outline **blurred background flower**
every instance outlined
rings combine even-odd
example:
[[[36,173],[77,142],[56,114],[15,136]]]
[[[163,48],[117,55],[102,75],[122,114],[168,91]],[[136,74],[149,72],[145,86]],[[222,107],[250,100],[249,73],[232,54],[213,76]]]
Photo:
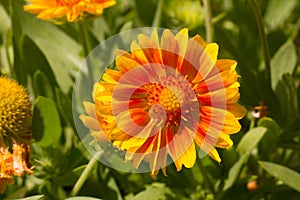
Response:
[[[189,27],[189,29],[194,29],[199,26],[204,24],[205,14],[204,16],[204,11],[202,7],[201,2],[200,0],[191,0],[181,1],[175,0],[172,0],[168,1],[168,4],[165,4],[164,7],[166,11],[166,16],[169,20],[165,20],[171,22],[173,26],[182,26]]]
[[[91,0],[93,1],[87,0],[26,0],[29,4],[24,6],[24,10],[37,15],[38,18],[45,20],[53,20],[57,22],[62,22],[66,21],[71,22],[78,21],[89,16],[98,16],[102,14],[104,9],[111,6],[115,4],[115,0]]]

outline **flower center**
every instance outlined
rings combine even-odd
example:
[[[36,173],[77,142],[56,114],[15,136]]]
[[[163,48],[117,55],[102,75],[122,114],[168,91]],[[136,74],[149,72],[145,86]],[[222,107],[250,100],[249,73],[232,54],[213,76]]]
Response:
[[[192,101],[193,94],[191,88],[191,84],[187,80],[182,77],[172,74],[167,76],[157,78],[157,82],[145,85],[144,87],[148,89],[149,93],[148,92],[147,102],[150,107],[159,105],[161,110],[163,108],[166,114],[167,119],[166,120],[166,125],[169,126],[174,125],[179,126],[181,118],[181,110],[187,111],[187,113],[190,108],[188,103]],[[159,118],[159,114],[153,115],[151,111],[150,116],[151,117]],[[162,113],[161,111],[156,113]]]
[[[161,92],[161,94],[159,97],[159,104],[163,106],[164,107],[166,111],[171,112],[178,111],[176,110],[180,109],[180,103],[182,103],[182,101],[180,102],[177,97],[179,94],[182,98],[183,94],[183,93],[181,89],[177,88],[172,89],[164,88],[163,89]],[[182,99],[181,97],[180,99]]]

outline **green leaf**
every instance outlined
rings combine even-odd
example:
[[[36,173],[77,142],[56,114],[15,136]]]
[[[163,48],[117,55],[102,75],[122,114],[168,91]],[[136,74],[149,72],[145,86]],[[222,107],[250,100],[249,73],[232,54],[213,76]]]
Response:
[[[166,187],[163,183],[153,183],[152,185],[148,186],[146,186],[146,190],[143,191],[139,193],[130,200],[148,200],[150,196],[151,198],[152,199],[159,199],[163,200],[165,199],[169,199],[168,197],[172,196],[172,193],[170,189]]]
[[[81,49],[81,46],[69,36],[54,25],[43,21],[38,19],[34,16],[19,10],[19,18],[22,19],[21,27],[24,35],[27,35],[38,47],[42,51],[48,62],[54,74],[59,85],[63,92],[67,92],[71,88],[73,84],[73,80],[71,78],[76,72],[83,60],[79,57],[79,53]]]
[[[147,1],[147,6],[145,6],[145,2],[142,0],[135,0],[137,11],[137,12],[140,17],[139,19],[143,20],[143,22],[147,25],[151,25],[155,14],[156,8],[157,0],[151,0]]]
[[[37,143],[44,147],[50,146],[56,144],[59,140],[61,136],[62,130],[59,115],[55,105],[54,101],[50,99],[45,97],[39,96],[36,100],[34,104],[34,107],[32,123],[32,129],[34,137],[39,142]]]
[[[100,200],[102,199],[92,197],[82,196],[76,196],[78,197],[74,197],[66,198],[66,200]]]
[[[109,199],[113,199],[113,198],[115,199],[122,200],[122,196],[118,185],[116,181],[113,177],[110,177],[107,183],[107,185],[109,189],[109,191],[110,191],[112,192],[108,192]]]
[[[276,89],[276,94],[281,106],[281,113],[284,117],[283,119],[284,129],[288,127],[293,125],[294,121],[298,120],[297,119],[298,113],[298,102],[297,91],[293,77],[289,74],[285,74],[282,76],[282,80],[279,81],[277,86]]]
[[[63,176],[56,177],[53,179],[61,185],[64,186],[70,186],[74,185],[77,180],[83,171],[85,169],[86,165],[81,165],[83,166],[80,166],[74,169],[70,172],[63,175]]]
[[[300,175],[299,173],[284,166],[269,162],[261,161],[259,163],[263,168],[265,170],[270,174],[276,178],[280,180],[287,185],[292,188],[300,192]]]
[[[72,112],[72,103],[69,97],[62,92],[59,88],[55,88],[56,97],[57,101],[58,108],[65,121],[70,125],[75,128]]]
[[[0,5],[0,33],[5,33],[9,30],[11,26],[11,22],[9,16],[6,11],[2,5]]]
[[[258,122],[258,126],[264,127],[268,129],[267,130],[265,134],[261,140],[259,147],[259,153],[261,158],[267,159],[271,156],[273,152],[277,152],[275,150],[277,146],[281,132],[280,126],[271,118],[266,117],[261,119]]]
[[[282,45],[271,60],[271,83],[273,90],[275,90],[278,83],[281,79],[283,75],[284,74],[288,73],[292,74],[296,65],[297,61],[297,56],[295,47],[292,41],[288,40],[285,44]]]
[[[36,94],[40,96],[44,96],[49,98],[54,99],[54,94],[53,89],[50,83],[49,84],[49,80],[45,74],[39,70],[38,70],[34,73],[33,78],[33,88]]]
[[[267,117],[263,117],[265,118],[261,118],[258,122],[258,126],[261,126],[267,128],[267,130],[266,134],[270,134],[272,138],[278,138],[281,133],[281,131],[280,127],[277,123],[277,122],[273,120],[274,119]]]
[[[290,0],[286,1],[282,0],[272,0],[268,2],[268,5],[264,16],[264,20],[271,30],[273,30],[280,27],[281,26],[283,26],[286,21],[291,14],[292,14],[297,4],[298,0]]]
[[[15,199],[18,200],[40,200],[44,199],[44,195],[37,195],[33,196],[20,199]]]
[[[264,135],[266,133],[267,129],[262,127],[258,127],[253,129],[252,129],[246,133],[238,144],[236,150],[240,153],[247,153],[245,152],[251,153],[251,152],[257,145]]]
[[[249,155],[248,153],[244,153],[240,158],[230,169],[228,174],[228,178],[225,180],[224,189],[223,189],[224,191],[228,189],[233,186],[239,175],[244,163],[248,159]]]

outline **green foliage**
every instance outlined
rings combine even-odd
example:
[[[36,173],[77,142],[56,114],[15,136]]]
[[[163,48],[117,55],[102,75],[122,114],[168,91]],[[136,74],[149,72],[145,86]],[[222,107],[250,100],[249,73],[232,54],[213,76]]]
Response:
[[[297,58],[296,49],[292,41],[288,40],[285,44],[280,47],[280,48],[275,54],[271,61],[271,67],[272,77],[271,75],[272,83],[272,87],[274,91],[278,83],[281,79],[283,75],[287,73],[292,74],[295,68],[297,62]]]
[[[54,102],[50,99],[43,97],[38,97],[34,105],[33,118],[32,128],[34,136],[36,137],[35,139],[37,140],[39,145],[43,147],[47,147],[56,144],[59,140],[61,136],[62,130],[60,122],[59,115]]]
[[[259,163],[263,168],[265,170],[270,174],[275,177],[282,181],[282,182],[286,184],[292,188],[300,192],[300,174],[295,171],[283,166],[269,162],[265,162],[261,161]]]
[[[89,164],[91,157],[77,135],[74,121],[73,117],[83,113],[82,101],[72,105],[72,91],[76,74],[85,57],[82,34],[77,23],[70,23],[59,25],[37,19],[36,17],[23,11],[22,7],[25,2],[20,0],[1,0],[0,5],[0,73],[12,77],[27,88],[33,103],[32,130],[34,137],[31,147],[31,163],[35,166],[34,174],[15,179],[15,184],[8,186],[6,192],[0,196],[1,199],[20,199],[24,200],[53,199],[67,199],[71,200],[90,199],[134,200],[145,199],[208,199],[224,200],[239,199],[299,199],[300,185],[300,123],[300,87],[299,83],[300,71],[300,13],[300,2],[296,0],[280,0],[258,1],[270,53],[270,63],[271,81],[265,75],[266,69],[262,45],[253,11],[248,0],[212,0],[211,5],[214,40],[220,47],[219,58],[227,58],[237,60],[241,95],[240,103],[248,109],[248,115],[240,121],[242,128],[240,132],[230,137],[235,141],[230,149],[223,150],[217,149],[223,161],[218,164],[198,149],[197,163],[191,168],[177,172],[173,164],[167,166],[167,178],[160,172],[157,177],[152,177],[148,174],[132,174],[114,170],[101,163],[97,162],[75,197],[71,197],[71,192]],[[205,38],[205,14],[202,1],[195,0],[181,1],[163,1],[161,12],[157,11],[160,0],[118,0],[116,5],[104,10],[103,16],[85,21],[88,52],[102,41],[120,32],[153,24],[154,18],[159,19],[154,23],[166,28],[177,30],[188,27],[191,35],[200,34]],[[263,100],[268,115],[258,119],[251,114],[255,107],[260,105]],[[81,94],[91,98],[90,88],[83,88]],[[86,77],[82,77],[81,84],[91,80]],[[73,113],[72,109],[79,112]],[[256,187],[250,187],[252,183]]]
[[[252,129],[248,132],[246,134],[241,140],[238,145],[236,149],[241,154],[247,153],[251,153],[252,150],[256,147],[258,143],[264,135],[267,130],[267,129],[262,127],[258,127],[253,129]]]

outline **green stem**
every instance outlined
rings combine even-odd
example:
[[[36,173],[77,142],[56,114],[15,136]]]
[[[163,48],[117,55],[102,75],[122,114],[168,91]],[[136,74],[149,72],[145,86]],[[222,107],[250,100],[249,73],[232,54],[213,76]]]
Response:
[[[12,72],[14,70],[13,67],[11,60],[11,58],[9,54],[9,45],[7,39],[7,34],[3,33],[3,41],[5,48],[5,52],[7,61],[9,66],[10,72]]]
[[[94,77],[94,76],[91,62],[89,57],[88,56],[91,50],[91,48],[88,35],[86,24],[84,22],[80,22],[82,23],[79,23],[79,27],[81,38],[81,42],[83,47],[84,55],[86,59],[86,62],[88,70],[88,74],[90,79],[93,85]]]
[[[154,18],[154,19],[152,23],[152,27],[159,27],[161,23],[162,10],[163,4],[163,0],[159,0],[158,4]]]
[[[205,184],[206,183],[208,187],[208,188],[213,196],[215,197],[215,193],[214,186],[211,180],[207,174],[207,170],[204,167],[202,163],[201,159],[198,159],[197,164],[203,176]]]
[[[209,0],[203,0],[203,4],[205,12],[205,16],[206,32],[206,38],[207,42],[212,42],[213,40],[213,31],[214,33],[213,28],[212,18],[211,7],[211,1]]]
[[[264,54],[265,72],[266,79],[267,79],[270,85],[271,85],[271,74],[270,59],[270,55],[269,48],[265,32],[264,28],[263,23],[261,12],[256,0],[249,0],[250,3],[256,19],[257,27],[258,25],[259,36],[262,43],[263,52]]]
[[[11,31],[13,34],[11,35],[12,43],[14,49],[13,50],[14,55],[16,51],[15,48],[18,48],[15,43],[14,40],[15,27],[13,21],[11,24]],[[14,19],[14,4],[13,0],[9,0],[9,7],[10,15],[10,19]],[[12,78],[16,79],[17,77],[15,67],[12,63],[10,65],[9,63],[10,70],[10,74]],[[10,58],[9,61],[7,62],[10,62]],[[8,53],[7,55],[9,55]]]
[[[76,196],[77,194],[80,190],[92,172],[94,168],[95,168],[98,163],[98,159],[102,156],[103,152],[104,151],[98,151],[91,159],[86,167],[77,181],[74,186],[69,196]]]

